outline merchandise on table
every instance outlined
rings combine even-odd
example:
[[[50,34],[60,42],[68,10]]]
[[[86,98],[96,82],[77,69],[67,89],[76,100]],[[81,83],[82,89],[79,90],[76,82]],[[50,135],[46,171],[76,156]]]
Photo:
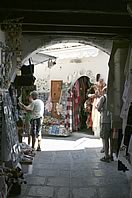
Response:
[[[59,120],[55,118],[53,118],[49,116],[48,118],[48,116],[44,118],[43,127],[43,134],[46,135],[51,135],[64,136],[68,136],[70,135],[69,131],[65,128],[64,124],[64,120]]]

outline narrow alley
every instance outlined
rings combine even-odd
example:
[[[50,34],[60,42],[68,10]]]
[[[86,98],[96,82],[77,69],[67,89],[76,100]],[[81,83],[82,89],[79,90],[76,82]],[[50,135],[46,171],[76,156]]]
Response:
[[[37,152],[32,165],[29,166],[28,174],[25,175],[27,183],[22,185],[22,192],[19,198],[40,198],[103,198],[129,198],[129,187],[126,175],[126,173],[120,172],[117,169],[117,161],[113,161],[109,163],[101,162],[100,158],[104,155],[100,153],[101,147],[101,140],[93,138],[94,137],[85,134],[79,133],[73,133],[72,136],[64,138],[56,137],[44,137],[43,142],[43,147],[41,152]]]
[[[0,198],[132,198],[132,0],[87,0],[89,1],[75,0],[66,1],[60,0],[53,1],[48,0],[10,1],[1,1],[0,12]]]

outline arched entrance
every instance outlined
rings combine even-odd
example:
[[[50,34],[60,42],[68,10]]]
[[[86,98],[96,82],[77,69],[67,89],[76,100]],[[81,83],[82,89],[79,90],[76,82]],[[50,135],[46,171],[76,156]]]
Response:
[[[108,39],[104,40],[103,38],[94,39],[96,38],[83,37],[85,36],[79,37],[80,36],[76,37],[60,36],[59,37],[55,36],[49,36],[51,37],[45,36],[38,36],[40,37],[24,35],[23,38],[23,47],[22,45],[23,50],[22,57],[23,57],[22,64],[31,57],[35,54],[39,52],[42,48],[45,48],[49,46],[52,46],[56,44],[67,43],[81,43],[86,45],[90,45],[99,49],[108,54],[112,53],[111,52],[112,44],[113,41]]]
[[[29,44],[31,44],[31,48],[32,46],[33,48],[32,43],[32,42]],[[35,50],[32,48],[32,52],[33,51]],[[26,50],[29,52],[31,50]],[[26,47],[28,45],[24,46]],[[42,46],[42,45],[41,44],[41,46]],[[26,49],[27,48],[25,48],[25,49]],[[29,54],[29,53],[28,52],[28,54]],[[26,54],[26,56],[27,56],[27,55]]]
[[[45,91],[46,90],[48,90],[50,95],[51,88],[46,89],[46,81],[50,81],[48,82],[51,83],[51,81],[57,82],[63,80],[64,85],[68,84],[68,85],[67,89],[71,89],[73,95],[72,102],[72,114],[70,116],[68,111],[68,116],[64,114],[63,118],[64,118],[65,125],[67,130],[70,130],[70,132],[75,131],[83,130],[87,130],[86,121],[87,117],[84,110],[84,104],[86,100],[86,93],[91,84],[95,82],[95,80],[96,72],[100,73],[102,72],[98,69],[102,67],[102,70],[104,70],[104,67],[107,68],[107,62],[103,63],[103,60],[99,61],[95,61],[96,57],[96,55],[100,53],[101,52],[101,58],[105,53],[101,51],[99,52],[98,52],[97,48],[93,48],[97,51],[95,56],[94,54],[90,55],[91,57],[91,61],[87,60],[89,59],[83,60],[83,58],[78,57],[76,58],[73,55],[74,53],[72,48],[71,57],[73,56],[74,58],[71,59],[65,63],[66,69],[64,72],[64,80],[63,78],[62,71],[64,66],[63,63],[64,59],[61,60],[63,61],[58,61],[62,58],[57,58],[57,61],[55,65],[50,68],[48,64],[41,64],[41,69],[36,72],[36,74],[41,75],[42,89],[44,89],[44,94],[44,96],[48,94]],[[56,106],[60,101],[58,98],[56,101],[52,102],[52,116],[58,118],[59,120],[60,116],[61,115],[57,115]],[[46,56],[47,54],[58,57],[56,53],[56,55],[50,53],[50,50],[53,51],[51,46],[50,45],[46,48],[41,49],[41,54],[43,49]],[[77,43],[79,44],[77,45],[82,45],[82,47],[86,47],[88,42],[85,41],[81,43]],[[51,100],[53,100],[53,96],[54,94],[57,96],[56,90],[54,88],[54,93],[51,93],[52,97]],[[64,50],[64,49],[58,48],[58,50],[56,46],[55,51],[57,50],[61,52],[61,50]],[[76,44],[74,39],[74,41],[72,44],[74,49]],[[46,72],[47,68],[50,74],[46,74]],[[79,84],[78,90],[75,89],[75,86],[78,86]],[[65,51],[69,47],[65,46]],[[77,97],[76,92],[78,92],[78,99]],[[67,105],[64,106],[66,111]],[[81,63],[83,66],[82,70],[81,68]],[[74,67],[74,71],[72,71],[72,67]],[[93,58],[94,59],[94,63],[92,63]],[[33,68],[35,68],[39,65],[35,65],[35,67]],[[56,39],[55,43],[58,42]],[[86,52],[89,50],[87,48]],[[68,99],[65,96],[66,100]],[[97,66],[97,62],[99,62],[98,64]],[[82,43],[85,43],[85,45],[83,44]],[[63,101],[62,99],[61,104]],[[109,57],[108,54],[107,57]],[[66,44],[65,42],[64,45]],[[53,47],[54,49],[54,44]],[[59,75],[57,74],[60,73]],[[60,93],[59,96],[61,95]],[[69,126],[70,123],[70,128]],[[66,103],[67,104],[67,100]]]

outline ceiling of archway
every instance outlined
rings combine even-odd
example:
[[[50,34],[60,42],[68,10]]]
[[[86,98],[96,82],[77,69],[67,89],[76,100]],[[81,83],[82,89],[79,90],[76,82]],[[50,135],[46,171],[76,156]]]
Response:
[[[42,54],[47,54],[51,56],[55,56],[57,58],[62,59],[69,58],[73,58],[78,59],[84,57],[91,57],[89,56],[94,57],[98,55],[98,52],[100,50],[92,46],[79,43],[72,43],[68,42],[70,43],[60,43],[50,46],[46,48],[42,48],[39,53]]]
[[[4,20],[16,19],[20,18],[23,26],[23,34],[38,34],[36,35],[43,34],[68,35],[91,36],[89,35],[96,36],[110,37],[125,36],[129,36],[132,32],[132,19],[129,14],[127,10],[127,4],[128,0],[67,0],[32,0],[24,1],[26,0],[18,1],[14,0],[10,1],[5,0],[1,2],[0,9],[0,23],[2,24]],[[131,2],[131,0],[128,1]]]
[[[43,47],[38,50],[40,51],[38,51],[32,55],[32,54],[28,56],[28,58],[22,63],[25,65],[29,65],[29,60],[35,65],[43,63],[48,61],[51,60],[56,62],[56,59],[67,59],[67,58],[71,59],[71,62],[74,62],[79,63],[81,59],[81,58],[88,57],[95,57],[98,55],[99,51],[100,50],[92,46],[79,43],[72,43],[68,42],[70,43],[61,43],[52,45],[45,48]]]

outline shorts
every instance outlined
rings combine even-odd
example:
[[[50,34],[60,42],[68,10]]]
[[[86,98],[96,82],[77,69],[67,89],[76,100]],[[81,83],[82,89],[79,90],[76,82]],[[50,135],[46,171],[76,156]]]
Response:
[[[101,124],[100,132],[100,136],[102,139],[109,138],[110,138],[112,134],[111,125],[110,123],[105,123]]]
[[[31,122],[31,135],[33,135],[38,138],[40,135],[41,137],[42,123],[42,118],[38,118],[36,119],[32,119]]]

